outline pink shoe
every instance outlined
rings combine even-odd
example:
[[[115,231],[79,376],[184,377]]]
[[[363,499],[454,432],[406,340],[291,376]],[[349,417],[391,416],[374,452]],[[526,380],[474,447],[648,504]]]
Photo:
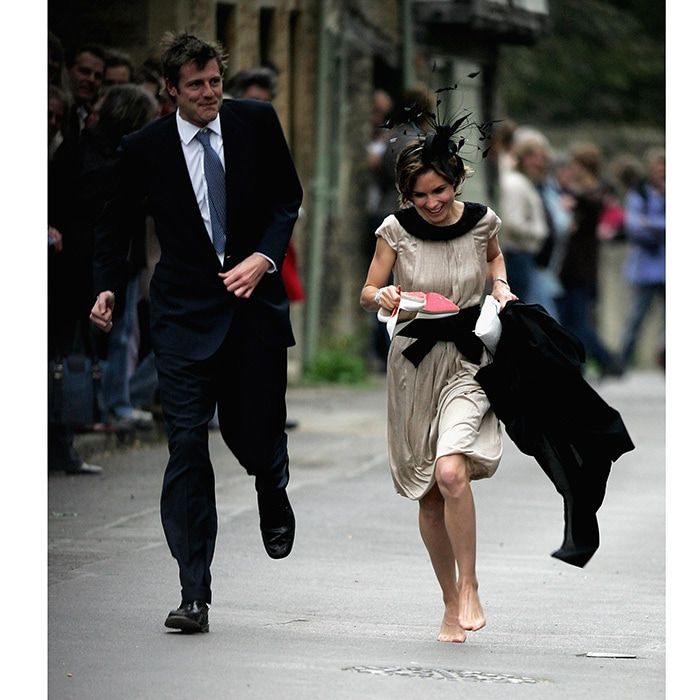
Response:
[[[457,314],[460,310],[458,306],[442,295],[434,292],[428,292],[425,296],[425,303],[423,307],[417,314],[417,318],[442,318]]]
[[[397,327],[402,328],[412,321],[418,319],[436,319],[456,315],[460,310],[458,306],[442,295],[434,292],[410,291],[412,292],[401,292],[400,304],[391,311],[381,308],[378,312],[377,316],[380,322],[387,323],[387,329],[391,339],[395,335]]]

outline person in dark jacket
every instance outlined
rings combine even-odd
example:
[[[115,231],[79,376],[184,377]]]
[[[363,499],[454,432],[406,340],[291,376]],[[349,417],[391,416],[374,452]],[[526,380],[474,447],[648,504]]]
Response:
[[[563,293],[559,299],[559,315],[562,325],[576,335],[584,345],[587,356],[597,364],[601,376],[620,376],[622,372],[620,361],[599,336],[594,315],[598,289],[599,242],[597,232],[603,205],[604,187],[599,175],[601,163],[600,149],[596,145],[584,143],[575,145],[571,148],[567,191],[575,200],[572,230],[565,245],[560,274]]]
[[[287,298],[280,271],[302,200],[302,189],[278,118],[271,104],[257,100],[222,100],[225,57],[220,46],[186,33],[166,38],[162,60],[166,89],[177,109],[123,140],[113,191],[96,232],[96,301],[90,315],[98,329],[110,332],[116,291],[123,282],[130,238],[122,222],[129,213],[145,205],[154,219],[161,255],[150,284],[151,336],[170,451],[161,497],[161,518],[169,548],[178,565],[182,602],[166,616],[165,626],[185,632],[208,632],[211,595],[211,570],[217,531],[214,473],[208,450],[208,424],[217,408],[222,438],[243,467],[255,480],[263,544],[269,556],[278,560],[291,554],[296,524],[286,489],[289,479],[286,420],[287,348],[294,343]]]

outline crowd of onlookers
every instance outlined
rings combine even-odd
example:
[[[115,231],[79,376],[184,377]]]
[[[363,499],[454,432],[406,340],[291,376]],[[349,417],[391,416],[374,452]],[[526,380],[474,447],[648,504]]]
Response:
[[[130,277],[120,295],[113,330],[104,336],[89,327],[88,317],[94,298],[92,286],[92,251],[94,227],[108,193],[121,137],[174,110],[156,58],[135,67],[126,52],[87,43],[66,52],[59,38],[49,32],[48,45],[48,352],[50,361],[74,353],[98,358],[102,371],[100,416],[85,427],[49,422],[49,469],[80,473],[99,473],[99,468],[84,463],[73,447],[75,430],[129,431],[153,429],[153,407],[157,405],[157,383],[148,330],[148,281],[160,251],[148,216],[131,222]],[[497,159],[499,178],[496,211],[503,223],[499,237],[506,260],[511,289],[525,302],[538,303],[580,338],[601,376],[621,376],[634,361],[639,335],[655,299],[665,300],[665,158],[663,148],[650,148],[643,161],[628,155],[618,157],[604,170],[601,149],[592,143],[575,144],[563,151],[555,150],[543,132],[505,120],[496,127],[489,158]],[[368,256],[374,244],[373,232],[385,216],[397,208],[394,174],[395,155],[425,124],[405,125],[394,131],[383,128],[389,116],[419,103],[418,115],[432,111],[431,95],[417,88],[404,95],[402,105],[396,105],[385,91],[375,90],[372,114],[374,137],[368,148],[368,166],[374,178],[368,192]],[[628,249],[623,274],[632,291],[632,302],[615,349],[602,342],[596,321],[600,246],[611,242],[624,244]],[[275,72],[267,67],[240,72],[225,82],[225,96],[272,100],[275,94]],[[282,272],[291,301],[304,299],[304,292],[291,247]],[[375,354],[384,359],[389,345],[384,326],[373,330]],[[658,363],[664,363],[664,337],[659,338]]]
[[[523,302],[539,304],[584,343],[587,359],[600,376],[621,376],[634,364],[640,333],[656,298],[664,311],[665,295],[665,153],[663,147],[651,147],[641,157],[624,153],[604,162],[602,148],[591,142],[574,143],[564,149],[555,149],[542,131],[504,119],[494,126],[488,158],[496,160],[498,173],[497,202],[491,204],[502,220],[499,242],[504,253],[511,289]],[[368,202],[370,238],[382,219],[396,207],[396,194],[393,187],[393,163],[401,144],[415,137],[417,130],[404,126],[389,133],[383,126],[388,118],[418,104],[418,114],[435,111],[429,92],[415,88],[404,95],[397,106],[385,91],[374,92],[375,137],[368,148],[368,161],[375,178]],[[620,329],[618,343],[612,348],[602,341],[596,312],[600,298],[600,252],[603,245],[625,245],[627,255],[620,273],[631,290],[631,303]],[[657,364],[665,366],[665,343],[663,326],[656,350]],[[386,352],[387,344],[380,327],[375,331],[375,348],[378,355]],[[468,181],[462,197],[470,198]]]
[[[121,294],[113,331],[106,336],[92,330],[88,320],[94,297],[92,286],[92,259],[94,227],[110,188],[112,172],[121,138],[171,110],[171,104],[162,94],[163,79],[154,60],[137,67],[123,51],[86,43],[66,52],[59,38],[49,32],[48,45],[48,354],[50,363],[65,363],[67,357],[87,357],[100,365],[99,409],[91,422],[81,426],[50,419],[48,429],[48,469],[76,473],[99,473],[101,468],[84,463],[73,446],[75,430],[111,431],[118,432],[153,429],[153,414],[150,409],[156,397],[155,369],[149,343],[147,278],[152,260],[157,256],[147,217],[131,222],[133,240],[129,255],[130,277]]]
[[[509,273],[519,294],[526,302],[539,303],[582,341],[588,358],[593,360],[602,376],[622,376],[633,363],[640,331],[656,295],[663,303],[665,292],[665,154],[662,147],[649,148],[642,161],[626,154],[613,159],[605,175],[601,148],[590,142],[575,143],[562,152],[555,152],[543,132],[506,123],[504,143],[498,147],[500,182],[500,214],[503,221],[502,242]],[[596,314],[600,284],[600,247],[609,242],[627,245],[627,257],[620,273],[632,289],[632,305],[626,312],[617,347],[608,347],[601,339]],[[659,364],[664,364],[664,338],[659,337],[657,351]]]

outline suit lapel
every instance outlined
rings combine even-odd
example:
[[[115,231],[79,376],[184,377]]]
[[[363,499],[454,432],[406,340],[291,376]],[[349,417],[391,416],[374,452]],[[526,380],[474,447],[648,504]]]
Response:
[[[173,192],[192,214],[201,221],[201,217],[196,197],[192,185],[184,155],[176,122],[174,117],[163,135],[164,139],[163,158],[164,171],[167,175],[169,183],[173,188]],[[202,228],[206,229],[202,222]]]
[[[238,117],[232,103],[225,103],[220,113],[224,146],[224,153],[226,168],[227,211],[227,251],[231,250],[230,245],[233,241],[234,236],[233,232],[239,209],[245,202],[247,198],[246,193],[249,181],[241,164],[251,162],[249,153],[252,147],[252,135],[249,125]]]

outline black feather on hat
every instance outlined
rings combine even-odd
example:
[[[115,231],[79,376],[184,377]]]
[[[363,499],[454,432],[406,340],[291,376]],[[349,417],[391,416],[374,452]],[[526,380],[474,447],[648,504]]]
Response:
[[[427,165],[437,161],[443,170],[450,172],[449,160],[456,156],[469,163],[474,162],[460,153],[464,146],[470,144],[466,132],[476,131],[479,135],[473,146],[476,152],[481,152],[481,161],[486,157],[490,149],[489,143],[493,125],[502,120],[493,120],[485,122],[478,122],[471,119],[473,113],[464,109],[465,114],[459,115],[462,110],[450,118],[441,119],[439,112],[440,99],[436,99],[436,112],[419,111],[415,104],[405,109],[405,117],[397,122],[388,121],[382,126],[392,128],[402,123],[410,124],[423,133],[419,138],[422,146],[421,160]],[[440,88],[435,91],[436,95],[449,90],[457,90],[457,85]],[[428,124],[428,129],[420,129],[417,125],[422,121]],[[478,74],[469,74],[473,77]]]

